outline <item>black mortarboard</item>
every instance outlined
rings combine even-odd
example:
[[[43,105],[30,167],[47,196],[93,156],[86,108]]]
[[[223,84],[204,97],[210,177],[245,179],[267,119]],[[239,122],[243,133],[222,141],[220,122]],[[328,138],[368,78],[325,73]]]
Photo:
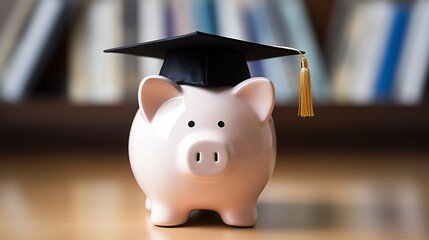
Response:
[[[234,86],[250,77],[247,61],[257,60],[290,55],[299,54],[298,51],[284,48],[265,45],[199,32],[195,32],[185,35],[116,48],[105,50],[105,52],[121,53],[165,59],[159,74],[179,84],[210,87],[229,86]]]
[[[258,60],[284,56],[301,54],[303,56],[304,52],[293,48],[270,46],[201,32],[194,32],[184,35],[115,48],[104,50],[104,52],[122,53],[127,54],[164,59],[160,74],[179,84],[209,87],[234,86],[250,77],[247,61]]]

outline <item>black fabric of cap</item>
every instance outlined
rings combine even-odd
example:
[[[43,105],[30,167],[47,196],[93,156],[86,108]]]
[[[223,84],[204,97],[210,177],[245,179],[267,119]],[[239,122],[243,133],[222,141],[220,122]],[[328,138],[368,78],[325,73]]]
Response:
[[[210,87],[233,86],[250,77],[249,70],[241,52],[216,48],[212,49],[200,48],[192,48],[188,49],[181,49],[169,51],[166,56],[160,72],[160,75],[164,76],[179,84]]]

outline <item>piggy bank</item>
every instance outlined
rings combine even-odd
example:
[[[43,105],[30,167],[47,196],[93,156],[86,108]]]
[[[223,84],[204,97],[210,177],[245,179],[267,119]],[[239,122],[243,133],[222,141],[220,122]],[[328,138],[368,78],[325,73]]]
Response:
[[[135,116],[131,129],[129,140],[129,157],[133,173],[139,185],[146,195],[146,206],[151,212],[151,221],[157,226],[172,226],[184,224],[192,210],[202,209],[216,211],[224,223],[233,226],[253,226],[257,219],[256,203],[259,196],[273,172],[276,156],[276,139],[274,125],[271,116],[275,100],[274,86],[269,79],[259,77],[248,79],[232,87],[205,88],[186,85],[179,85],[165,77],[156,75],[144,78],[140,83],[138,95],[139,108]]]

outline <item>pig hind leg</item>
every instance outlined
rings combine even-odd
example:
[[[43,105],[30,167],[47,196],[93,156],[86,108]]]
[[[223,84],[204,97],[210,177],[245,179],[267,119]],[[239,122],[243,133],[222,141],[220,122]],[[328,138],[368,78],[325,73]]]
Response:
[[[164,205],[162,204],[157,204],[156,202],[152,202],[151,207],[151,219],[152,223],[158,226],[175,226],[184,224],[187,222],[190,211],[187,211],[182,209]]]
[[[237,208],[238,209],[230,209],[225,211],[219,212],[224,223],[231,226],[244,227],[250,227],[255,225],[256,223],[257,217],[257,213],[256,206],[253,207],[241,209]]]

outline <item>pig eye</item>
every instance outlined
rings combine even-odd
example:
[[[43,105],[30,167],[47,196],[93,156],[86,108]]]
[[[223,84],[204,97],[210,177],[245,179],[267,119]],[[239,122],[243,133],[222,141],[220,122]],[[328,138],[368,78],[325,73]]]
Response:
[[[191,121],[188,122],[188,126],[191,128],[195,126],[195,122],[191,120]]]
[[[225,125],[226,124],[222,121],[220,121],[217,123],[218,127],[223,128]]]

